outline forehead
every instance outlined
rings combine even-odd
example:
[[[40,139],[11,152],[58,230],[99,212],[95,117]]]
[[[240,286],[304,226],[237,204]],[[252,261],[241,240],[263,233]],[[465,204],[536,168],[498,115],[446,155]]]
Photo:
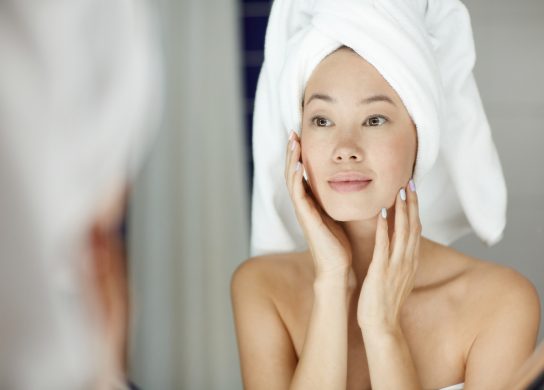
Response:
[[[306,85],[304,96],[308,96],[312,93],[317,92],[323,93],[327,92],[348,93],[355,94],[359,98],[369,94],[383,94],[391,96],[392,99],[398,102],[401,100],[393,89],[376,69],[376,68],[359,55],[349,48],[341,48],[324,58],[317,66],[312,73]]]

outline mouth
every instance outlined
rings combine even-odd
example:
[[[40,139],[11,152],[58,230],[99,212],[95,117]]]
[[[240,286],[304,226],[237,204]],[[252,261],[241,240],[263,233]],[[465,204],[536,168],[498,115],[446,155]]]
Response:
[[[361,191],[368,187],[372,181],[369,177],[358,172],[342,172],[335,175],[327,181],[329,185],[335,192],[345,193]]]
[[[355,192],[360,191],[366,188],[370,184],[372,180],[348,180],[344,181],[328,181],[330,187],[337,192],[344,193]]]

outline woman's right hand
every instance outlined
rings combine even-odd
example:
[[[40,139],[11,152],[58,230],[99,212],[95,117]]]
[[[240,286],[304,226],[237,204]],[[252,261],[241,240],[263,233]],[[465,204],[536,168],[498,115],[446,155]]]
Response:
[[[323,277],[333,277],[348,276],[351,271],[351,246],[342,226],[335,221],[322,209],[313,195],[310,187],[303,176],[304,168],[301,159],[301,146],[299,136],[292,130],[287,147],[285,171],[285,177],[290,196],[293,203],[297,218],[306,238],[314,263],[316,278]]]

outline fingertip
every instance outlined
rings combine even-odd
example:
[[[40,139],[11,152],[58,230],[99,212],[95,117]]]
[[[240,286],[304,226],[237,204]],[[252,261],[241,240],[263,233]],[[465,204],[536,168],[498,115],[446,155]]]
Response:
[[[418,195],[415,189],[415,185],[412,179],[409,181],[408,188],[410,189],[407,193],[407,202],[410,208],[415,208],[416,212],[417,211],[419,206]]]
[[[303,169],[303,165],[301,161],[297,161],[294,167],[293,182],[293,192],[295,200],[296,202],[299,199],[304,197],[305,190],[302,175]]]
[[[292,141],[294,139],[295,135],[295,134],[294,130],[291,130],[289,134],[289,141]]]
[[[388,222],[387,218],[388,212],[387,208],[383,207],[380,211],[378,217],[378,230],[383,233],[384,236],[387,236],[388,228]]]
[[[404,187],[402,187],[399,192],[399,196],[401,200],[401,201],[405,202],[407,198],[407,196],[406,191]]]
[[[387,212],[387,208],[381,208],[378,217],[376,232],[375,249],[375,256],[381,258],[387,254],[388,250],[389,242],[388,231]]]
[[[297,190],[300,190],[299,185],[303,187],[303,180],[302,175],[304,168],[302,163],[300,160],[295,163],[294,170],[294,175],[293,179]]]
[[[416,188],[415,183],[413,179],[411,179],[410,178],[409,183],[410,192],[414,193],[416,192]]]

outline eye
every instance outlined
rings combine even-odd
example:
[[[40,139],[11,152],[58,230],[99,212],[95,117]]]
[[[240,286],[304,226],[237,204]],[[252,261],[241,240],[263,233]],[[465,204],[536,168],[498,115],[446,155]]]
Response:
[[[365,126],[375,127],[376,126],[380,126],[384,124],[387,120],[388,119],[383,116],[379,115],[375,115],[368,118],[364,123]]]
[[[315,116],[317,117],[312,118],[312,123],[318,127],[326,127],[331,125],[333,123],[327,119],[323,117]]]

